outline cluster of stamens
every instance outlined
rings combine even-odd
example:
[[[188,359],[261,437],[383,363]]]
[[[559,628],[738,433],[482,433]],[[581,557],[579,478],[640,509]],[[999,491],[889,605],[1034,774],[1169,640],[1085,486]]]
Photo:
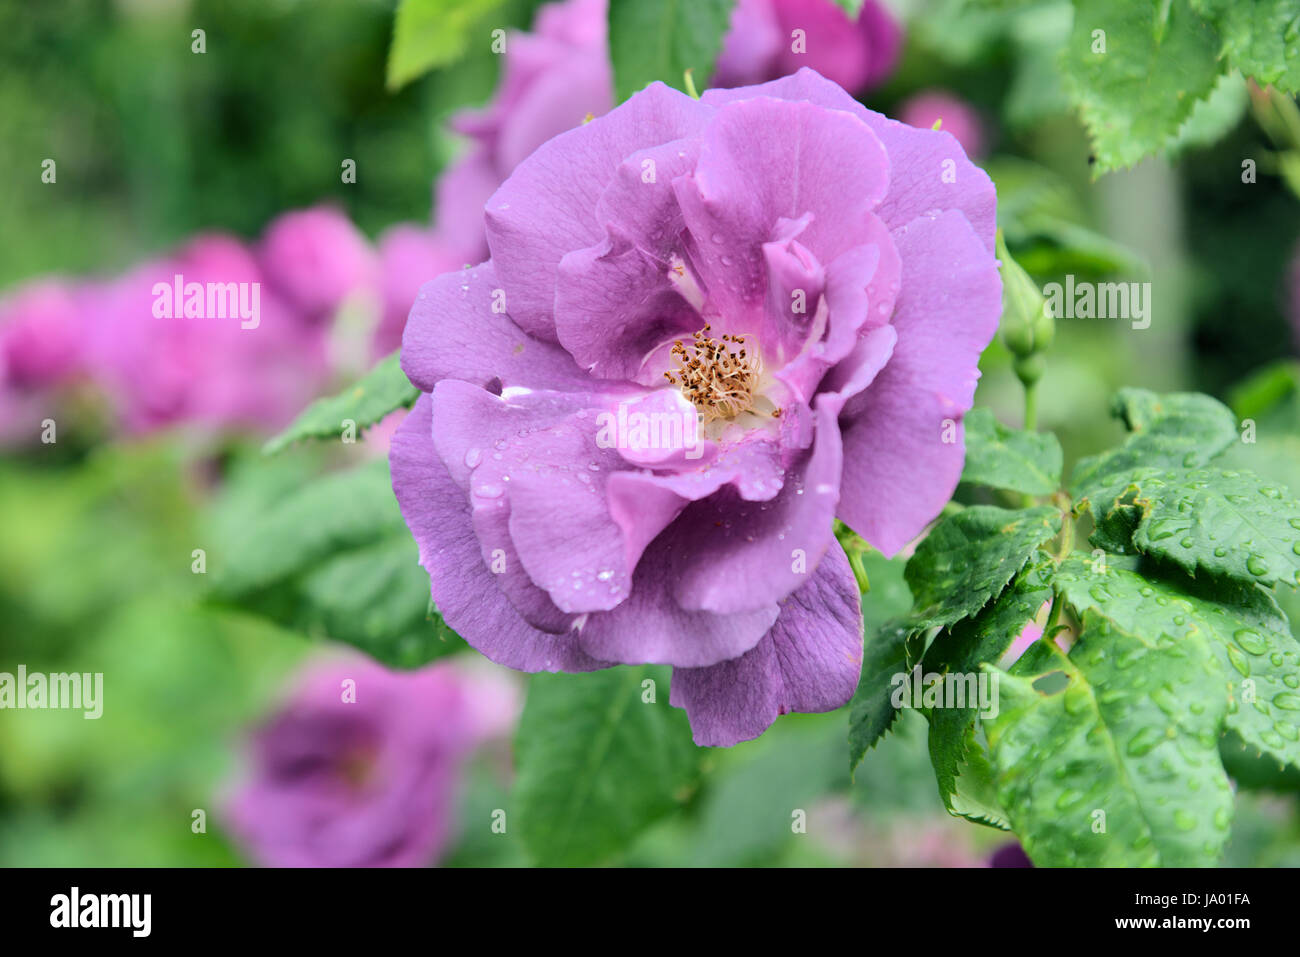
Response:
[[[749,356],[743,347],[745,340],[743,336],[724,334],[719,341],[708,336],[711,327],[707,325],[695,333],[689,346],[681,340],[676,341],[671,352],[678,367],[675,372],[664,372],[665,378],[673,385],[702,413],[704,425],[716,419],[731,419],[753,409],[754,394],[761,370],[761,363],[757,356]]]

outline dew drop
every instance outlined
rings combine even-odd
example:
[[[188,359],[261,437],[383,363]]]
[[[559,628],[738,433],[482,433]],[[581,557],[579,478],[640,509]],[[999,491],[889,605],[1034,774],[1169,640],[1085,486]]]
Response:
[[[1249,629],[1240,629],[1234,633],[1234,639],[1241,648],[1252,655],[1263,655],[1267,650],[1267,644],[1257,632]]]
[[[1130,739],[1126,747],[1127,754],[1132,757],[1141,757],[1147,754],[1166,737],[1163,729],[1155,727],[1147,727],[1139,732]]]
[[[478,486],[473,489],[474,493],[477,497],[490,500],[500,498],[503,494],[503,490],[500,486],[490,483],[485,483]]]

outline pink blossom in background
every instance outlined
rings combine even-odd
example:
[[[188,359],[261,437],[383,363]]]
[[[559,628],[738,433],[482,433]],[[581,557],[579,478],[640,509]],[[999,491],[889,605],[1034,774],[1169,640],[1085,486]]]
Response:
[[[98,285],[89,319],[87,357],[93,379],[106,396],[124,430],[136,433],[181,423],[218,428],[245,428],[266,433],[286,424],[329,380],[322,332],[313,321],[292,310],[267,287],[253,255],[237,239],[219,234],[197,237],[175,255],[137,266],[121,277]],[[157,284],[171,285],[179,273],[186,283],[259,284],[257,328],[241,328],[240,318],[156,316]]]
[[[1032,619],[1025,626],[999,661],[999,667],[1006,668],[1016,661],[1037,641],[1041,638],[1045,626]]]
[[[366,659],[351,658],[312,667],[298,679],[287,703],[251,736],[249,777],[228,802],[228,824],[239,845],[258,864],[275,867],[413,867],[435,863],[452,836],[462,765],[475,746],[511,727],[519,709],[517,692],[500,674],[475,674],[445,662],[413,672],[392,672]]]
[[[1041,638],[1045,629],[1045,624],[1040,624],[1038,619],[1046,619],[1051,602],[1043,603],[1035,617],[1025,624],[1022,630],[999,660],[998,667],[1005,670],[1021,658],[1030,647]],[[1064,653],[1068,653],[1074,642],[1074,636],[1067,629],[1057,633],[1053,643]]]
[[[16,289],[0,301],[0,443],[33,443],[38,441],[43,421],[55,415],[60,405],[60,394],[81,379],[85,371],[84,342],[84,319],[87,309],[86,290],[62,279],[39,279]]]
[[[606,41],[606,0],[569,0],[540,7],[531,32],[513,32],[507,37],[502,79],[493,99],[485,109],[461,111],[452,118],[451,127],[472,140],[467,153],[443,175],[437,186],[437,227],[439,238],[451,248],[462,252],[464,261],[479,262],[487,253],[482,221],[484,204],[518,164],[551,137],[582,124],[587,115],[600,116],[613,107],[613,86]]]
[[[531,32],[514,32],[507,38],[503,78],[490,104],[485,109],[461,111],[451,121],[452,128],[472,140],[466,154],[444,173],[436,185],[436,231],[440,242],[462,260],[475,263],[488,256],[482,223],[483,205],[520,162],[553,137],[607,111],[613,106],[612,78],[607,47],[606,0],[566,0],[541,6]],[[894,69],[902,46],[902,28],[880,2],[867,0],[854,22],[830,0],[740,0],[735,9],[711,83],[715,86],[738,86],[776,79],[809,66],[854,93],[879,85]],[[793,51],[791,33],[801,29],[806,52]]]
[[[906,124],[920,128],[932,128],[937,121],[941,121],[940,128],[954,136],[962,146],[968,157],[980,157],[983,153],[985,144],[982,124],[976,111],[962,99],[950,93],[940,90],[927,90],[908,98],[899,108],[899,119]]]
[[[903,30],[884,5],[874,0],[866,0],[855,21],[831,0],[737,0],[711,85],[728,87],[754,84],[792,74],[802,67],[811,68],[855,95],[877,86],[891,74],[898,61],[903,39]]]
[[[381,458],[387,456],[391,439],[408,413],[408,409],[399,409],[386,416],[364,431],[362,438],[363,450],[364,455],[371,458]]]
[[[292,309],[307,321],[327,321],[347,297],[359,290],[377,290],[380,278],[379,259],[371,244],[343,213],[331,207],[321,206],[284,213],[270,223],[257,247],[257,259],[267,285]]]
[[[0,380],[8,387],[33,391],[61,384],[82,371],[83,359],[81,347],[83,335],[84,291],[62,279],[44,279],[35,281],[17,290],[0,303]]]
[[[141,433],[178,424],[251,430],[265,434],[282,427],[330,384],[334,369],[326,348],[337,309],[351,299],[372,304],[376,350],[395,349],[419,283],[458,264],[427,230],[407,224],[391,229],[380,252],[339,212],[326,206],[289,212],[272,221],[260,242],[250,246],[226,234],[199,235],[175,253],[147,260],[117,277],[75,280],[37,280],[8,295],[0,305],[0,442],[38,435],[40,420],[52,414],[61,391],[82,384],[97,394],[108,420],[127,433]],[[235,285],[250,307],[256,304],[256,319],[206,314],[208,284]],[[204,286],[202,315],[185,315],[186,287],[193,282]],[[159,314],[159,286],[172,286],[180,274],[183,296]]]

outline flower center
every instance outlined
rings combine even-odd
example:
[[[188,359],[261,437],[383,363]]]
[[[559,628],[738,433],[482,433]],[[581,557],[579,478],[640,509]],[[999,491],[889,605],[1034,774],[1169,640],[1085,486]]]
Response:
[[[337,763],[337,771],[344,782],[352,789],[358,791],[363,790],[370,784],[376,770],[376,755],[373,749],[363,747],[351,748],[341,755]]]
[[[710,325],[695,333],[689,345],[678,339],[670,350],[678,369],[663,374],[702,413],[704,425],[719,419],[732,420],[743,413],[754,411],[755,397],[762,369],[761,360],[757,354],[750,356],[743,347],[745,340],[744,336],[724,334],[720,339],[709,338]]]

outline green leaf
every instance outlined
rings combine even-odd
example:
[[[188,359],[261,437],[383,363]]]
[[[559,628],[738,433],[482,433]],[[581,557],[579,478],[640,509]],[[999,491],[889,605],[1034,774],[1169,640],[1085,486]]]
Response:
[[[1010,821],[996,791],[996,773],[985,747],[980,741],[977,723],[965,719],[951,709],[933,709],[930,720],[929,750],[941,796],[950,814],[963,817],[973,822],[1005,830],[1010,828]]]
[[[1246,81],[1239,73],[1229,73],[1221,76],[1214,90],[1208,98],[1197,103],[1188,119],[1170,146],[1170,153],[1180,153],[1189,149],[1211,146],[1232,131],[1244,116],[1249,104],[1249,96]]]
[[[694,786],[702,751],[693,744],[686,714],[667,705],[668,675],[666,668],[619,667],[584,675],[534,674],[515,743],[517,775],[513,815],[528,851],[539,864],[547,866],[583,866],[607,861],[623,850],[652,823],[677,808]],[[644,701],[647,686],[655,688],[654,703]]]
[[[858,558],[870,581],[870,589],[862,595],[864,646],[862,673],[850,710],[850,772],[856,767],[864,756],[892,726],[896,713],[890,701],[890,678],[907,668],[907,642],[913,628],[899,619],[912,607],[912,597],[904,579],[905,562],[901,557],[888,559],[878,552],[870,550]]]
[[[1282,360],[1264,367],[1233,388],[1229,397],[1232,409],[1242,419],[1259,419],[1282,408],[1286,411],[1293,426],[1300,426],[1300,363],[1293,360]]]
[[[1050,495],[1059,487],[1062,468],[1062,450],[1056,437],[1050,433],[1029,432],[1010,428],[998,423],[989,409],[980,407],[970,411],[964,419],[967,453],[961,481],[1033,495]]]
[[[977,613],[1013,579],[1040,547],[1060,532],[1062,514],[1050,506],[1011,511],[990,506],[972,506],[941,520],[918,546],[904,573],[917,605],[913,616],[920,627],[947,626]]]
[[[1128,633],[1095,612],[1088,611],[1078,643],[1069,657],[1043,645],[1052,658],[1048,670],[1036,676],[999,673],[1000,679],[1000,714],[986,725],[997,775],[999,796],[1026,851],[1036,864],[1052,866],[1191,866],[1213,864],[1222,852],[1232,816],[1233,795],[1216,750],[1225,712],[1217,676],[1198,638],[1156,643]],[[1042,679],[1059,672],[1067,680],[1063,686]]]
[[[1013,511],[987,506],[972,506],[941,521],[920,544],[906,567],[905,577],[915,599],[916,611],[884,626],[865,640],[862,673],[850,710],[850,768],[856,767],[866,753],[888,730],[898,713],[893,701],[897,675],[906,675],[924,649],[922,635],[938,627],[946,627],[976,614],[1014,578],[1041,545],[1060,532],[1061,512],[1047,507]]]
[[[887,624],[867,636],[864,646],[861,676],[851,704],[849,729],[850,771],[857,767],[867,752],[887,733],[898,713],[892,702],[894,676],[908,671],[907,643],[915,632],[912,622],[905,619]]]
[[[418,398],[419,392],[408,380],[400,365],[400,353],[396,351],[379,363],[358,382],[341,393],[316,400],[286,429],[266,443],[263,452],[272,454],[299,440],[311,438],[340,438],[348,421],[358,431],[376,423],[395,410],[408,407]]]
[[[922,660],[922,675],[953,676],[968,689],[972,676],[978,682],[983,664],[998,662],[1052,594],[1052,562],[1047,560],[1028,566],[1004,592],[977,616],[960,622],[937,636]],[[930,724],[929,747],[940,794],[950,812],[983,823],[1004,828],[1008,826],[1006,815],[999,805],[993,783],[992,767],[978,734],[979,709],[973,705],[957,707],[949,700],[948,707],[928,709]]]
[[[1106,534],[1113,526],[1111,515],[1122,508],[1127,514],[1126,523],[1132,530],[1132,544],[1138,551],[1175,563],[1193,576],[1203,573],[1269,586],[1282,582],[1292,586],[1300,583],[1300,505],[1285,488],[1248,471],[1208,469],[1138,469],[1116,480],[1111,488],[1123,490],[1114,509],[1102,507],[1098,521]]]
[[[1061,62],[1067,88],[1076,102],[1092,138],[1098,173],[1129,166],[1164,149],[1176,136],[1197,103],[1210,95],[1223,68],[1216,59],[1221,41],[1214,27],[1195,14],[1187,0],[1075,0],[1074,26]]]
[[[395,14],[393,37],[387,64],[387,88],[395,91],[433,68],[451,63],[460,58],[470,41],[472,29],[487,15],[502,5],[503,0],[402,0]],[[485,30],[480,40],[485,45],[490,44],[490,32]]]
[[[1069,604],[1081,614],[1090,609],[1101,611],[1122,629],[1136,634],[1166,637],[1179,641],[1188,638],[1206,641],[1217,662],[1224,690],[1218,695],[1227,706],[1226,724],[1255,749],[1269,752],[1281,761],[1300,766],[1300,647],[1289,632],[1287,621],[1266,593],[1252,586],[1207,581],[1193,582],[1160,576],[1138,559],[1109,555],[1097,560],[1075,553],[1058,567],[1056,582]]]
[[[419,668],[435,658],[463,649],[466,643],[442,621],[435,609],[431,609],[429,576],[418,563],[418,547],[408,534],[400,534],[368,546],[336,556],[306,575],[300,585],[305,604],[298,617],[299,624],[360,649],[377,660],[396,668]]]
[[[391,667],[414,668],[465,646],[430,607],[428,576],[418,564],[418,550],[405,526],[390,485],[387,463],[381,460],[287,487],[274,474],[281,460],[261,460],[265,467],[238,477],[214,515],[208,566],[213,600],[251,610],[310,637],[347,642]],[[256,488],[263,472],[272,472],[266,489]]]
[[[696,86],[702,89],[712,73],[728,23],[734,0],[611,0],[609,11],[609,43],[614,72],[617,102],[621,102],[656,79],[680,90],[684,89],[684,72],[691,69]]]
[[[208,561],[215,589],[226,594],[241,594],[274,585],[346,549],[372,544],[404,526],[391,488],[386,461],[378,460],[312,481],[269,503],[242,528],[230,530],[230,539],[224,553]]]
[[[1112,414],[1122,419],[1131,433],[1120,447],[1079,460],[1071,476],[1070,491],[1076,500],[1090,497],[1109,488],[1108,479],[1119,473],[1141,467],[1166,468],[1203,466],[1238,439],[1236,419],[1228,408],[1213,398],[1197,393],[1157,394],[1144,389],[1124,388],[1112,400]]]
[[[1215,22],[1222,37],[1222,54],[1231,65],[1263,86],[1273,85],[1288,93],[1300,93],[1300,9],[1293,0],[1192,0],[1192,4],[1202,16]]]
[[[1274,791],[1286,794],[1300,793],[1300,767],[1280,764],[1273,757],[1262,754],[1258,748],[1248,745],[1238,734],[1229,734],[1220,744],[1220,755],[1226,772],[1239,789]]]
[[[856,20],[864,4],[865,0],[833,0],[834,4],[842,10],[850,20]]]

